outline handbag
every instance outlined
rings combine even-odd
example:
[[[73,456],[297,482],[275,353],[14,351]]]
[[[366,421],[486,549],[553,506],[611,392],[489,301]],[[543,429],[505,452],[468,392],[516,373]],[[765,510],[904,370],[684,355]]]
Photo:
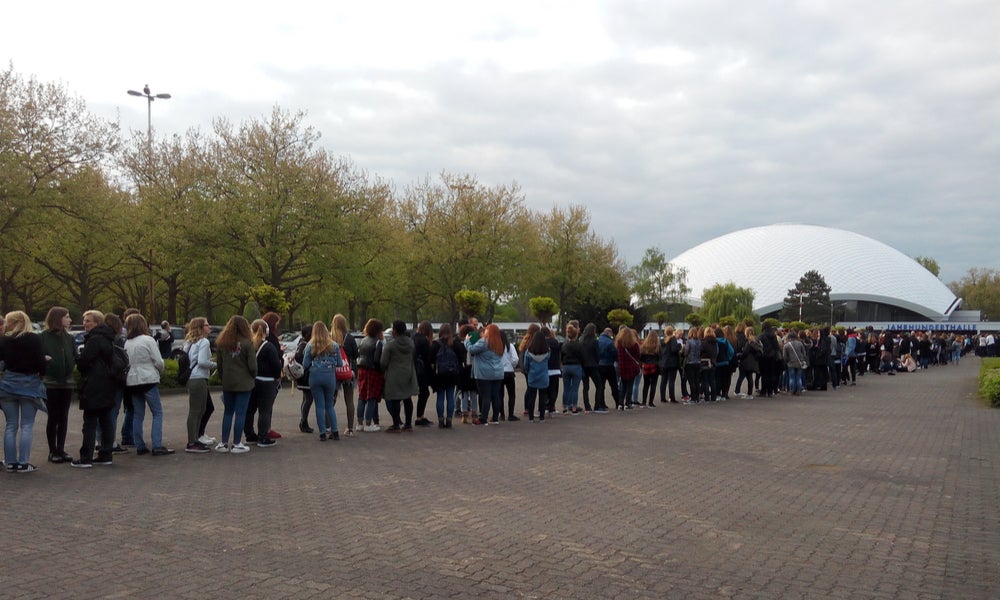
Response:
[[[342,363],[341,366],[337,367],[335,371],[335,377],[336,381],[341,382],[353,380],[354,376],[351,366],[343,347],[340,347],[340,354]]]

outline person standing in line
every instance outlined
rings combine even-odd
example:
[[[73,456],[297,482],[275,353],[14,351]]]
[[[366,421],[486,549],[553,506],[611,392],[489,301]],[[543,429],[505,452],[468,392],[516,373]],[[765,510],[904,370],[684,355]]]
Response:
[[[414,360],[414,343],[407,330],[406,323],[401,320],[395,320],[392,324],[392,339],[385,343],[380,360],[380,364],[384,377],[384,395],[393,423],[385,432],[389,433],[412,432],[413,405],[412,396],[418,393],[418,385]],[[405,422],[401,416],[401,404],[405,415]]]
[[[596,331],[596,324],[589,323],[584,327],[581,342],[583,349],[583,359],[582,363],[583,373],[582,383],[583,391],[584,413],[591,413],[596,407],[596,391],[603,388],[603,384],[598,367],[599,363],[599,348]],[[595,387],[595,405],[591,406],[590,397],[590,385],[592,381]],[[605,405],[603,412],[607,412]]]
[[[505,350],[503,358],[504,372],[503,384],[501,388],[501,408],[500,419],[510,422],[515,422],[521,420],[514,414],[516,399],[516,385],[515,372],[519,359],[516,346],[510,341],[506,333],[501,329],[500,334]],[[506,396],[507,405],[506,415],[504,411],[504,396]]]
[[[111,377],[115,392],[114,406],[111,411],[111,422],[117,433],[118,417],[122,410],[124,401],[131,404],[131,396],[125,396],[125,384]],[[108,326],[115,335],[113,345],[123,350],[126,339],[122,320],[115,313],[105,313],[104,318],[104,324]],[[127,412],[128,417],[128,433],[126,438],[123,427],[121,443],[115,443],[111,452],[118,454],[128,452],[124,447],[126,442],[132,445],[131,421],[132,410],[130,407]],[[103,434],[99,421],[96,439],[103,439]]]
[[[527,381],[525,397],[525,406],[529,422],[534,424],[535,420],[534,408],[537,396],[539,422],[545,422],[548,402],[546,397],[549,389],[548,370],[550,347],[543,332],[539,330],[533,334],[531,341],[525,349],[522,364],[522,369]]]
[[[46,372],[46,359],[39,336],[32,331],[32,326],[28,315],[22,311],[12,311],[4,317],[4,335],[0,337],[0,360],[5,366],[4,374],[0,381],[0,404],[6,420],[4,439],[4,461],[8,472],[27,473],[36,471],[37,467],[30,463],[30,457],[35,417],[38,410],[45,411],[46,390],[42,378]]]
[[[789,390],[793,396],[799,395],[804,387],[802,370],[808,367],[807,351],[798,334],[794,329],[789,333],[788,340],[783,349],[783,359],[788,370]]]
[[[189,409],[186,423],[187,433],[187,443],[184,451],[191,453],[205,453],[211,450],[210,446],[215,440],[204,435],[207,409],[211,402],[208,380],[211,372],[217,367],[212,358],[209,338],[210,326],[205,317],[195,317],[189,321],[185,337],[185,345],[183,351],[188,355],[191,367],[191,373],[187,383],[189,402]]]
[[[480,415],[475,425],[485,425],[489,422],[495,425],[499,424],[499,415],[501,408],[501,401],[500,392],[503,380],[503,368],[502,357],[505,351],[501,337],[499,327],[495,324],[489,324],[480,338],[475,331],[471,333],[464,343],[469,353],[474,359],[474,375],[476,380],[480,406]],[[492,421],[488,420],[492,408]]]
[[[105,314],[95,310],[87,310],[83,316],[83,323],[86,334],[84,344],[76,363],[83,379],[80,386],[79,401],[80,408],[83,412],[83,437],[79,459],[73,460],[71,466],[77,468],[91,468],[93,464],[112,465],[112,452],[115,436],[115,427],[112,415],[116,399],[117,387],[111,373],[116,333],[106,323]],[[101,444],[95,461],[94,456],[96,437],[99,428],[101,433]]]
[[[637,404],[637,400],[632,397],[634,379],[639,375],[641,367],[640,357],[640,348],[635,331],[624,325],[620,329],[615,341],[619,374],[621,381],[622,396],[617,405],[618,410],[632,409]]]
[[[561,347],[561,359],[564,384],[563,401],[564,412],[576,415],[582,412],[579,406],[579,389],[584,376],[583,365],[584,359],[584,347],[579,338],[579,329],[575,323],[569,323],[566,327],[566,336],[567,340]]]
[[[618,385],[618,376],[615,366],[618,359],[618,353],[613,336],[613,332],[610,327],[604,329],[598,340],[599,349],[598,360],[598,367],[602,384],[597,389],[595,399],[595,412],[599,414],[609,412],[605,401],[604,382],[609,385],[612,397],[617,409],[620,403],[620,393]]]
[[[657,389],[657,381],[659,377],[660,341],[657,331],[651,330],[640,346],[640,359],[642,375],[642,399],[641,406],[655,408],[655,397]]]
[[[46,386],[48,415],[46,426],[46,436],[49,450],[48,461],[52,463],[61,463],[69,461],[70,457],[65,451],[65,442],[67,433],[69,413],[73,390],[76,386],[73,373],[76,354],[76,343],[74,337],[68,333],[72,318],[65,307],[55,306],[48,311],[45,322],[47,328],[39,334],[47,362],[46,372],[43,380]]]
[[[556,401],[559,396],[560,381],[562,377],[561,362],[561,349],[562,343],[557,339],[554,331],[548,326],[543,326],[542,331],[546,337],[550,352],[548,365],[549,369],[548,410],[550,416],[556,414]]]
[[[534,333],[541,330],[541,326],[537,323],[530,323],[518,346],[518,350],[521,357],[518,362],[523,362],[523,356],[531,342],[534,336]],[[525,416],[529,415],[525,405],[525,409],[522,414]],[[527,374],[522,369],[522,373],[526,379]],[[524,399],[526,402],[527,396],[527,392],[526,391]]]
[[[358,368],[357,372],[358,390],[358,428],[363,427],[364,432],[377,432],[381,430],[378,420],[378,404],[383,395],[384,379],[381,369],[380,361],[383,348],[383,342],[384,330],[382,321],[375,319],[369,319],[363,330],[365,336],[358,345]]]
[[[340,438],[337,417],[334,409],[338,387],[335,370],[343,364],[339,345],[334,342],[330,333],[323,321],[315,321],[312,334],[304,354],[303,367],[310,370],[310,386],[314,399],[317,427],[320,431],[319,440],[324,442],[328,440],[338,441]]]
[[[412,337],[414,344],[414,355],[415,367],[418,383],[418,388],[415,425],[425,427],[431,426],[431,422],[425,416],[426,408],[430,394],[431,375],[430,366],[430,347],[433,340],[433,330],[430,321],[424,320],[419,323]]]
[[[474,374],[474,358],[466,352],[458,383],[459,404],[463,424],[473,424],[478,417],[479,411],[479,401],[476,381]],[[468,323],[459,327],[458,340],[464,340],[474,331],[478,337],[480,333],[477,325]]]
[[[687,333],[687,340],[685,346],[684,361],[685,379],[688,390],[683,390],[684,382],[682,382],[683,401],[689,404],[697,403],[702,399],[701,390],[701,337],[702,331],[699,327],[695,326],[689,329]]]
[[[216,340],[217,352],[217,372],[222,383],[224,411],[220,441],[214,449],[218,452],[239,454],[249,452],[250,448],[242,442],[242,434],[245,423],[247,406],[254,386],[257,373],[257,364],[249,322],[241,315],[233,315]],[[230,436],[234,444],[229,446]]]
[[[163,417],[162,405],[158,387],[164,368],[164,362],[156,343],[149,334],[149,329],[145,319],[141,314],[133,314],[128,317],[125,322],[127,340],[124,346],[129,358],[129,368],[126,381],[126,385],[131,393],[134,411],[133,422],[133,436],[138,456],[151,453],[154,457],[173,454],[174,450],[167,448],[162,441]],[[152,451],[147,447],[143,438],[143,422],[147,405],[152,415],[151,432]]]
[[[280,388],[282,361],[279,348],[268,339],[269,325],[262,319],[257,319],[251,325],[252,340],[254,344],[257,363],[257,373],[254,386],[251,395],[255,400],[258,411],[257,431],[262,433],[258,436],[257,446],[261,448],[269,448],[277,444],[276,440],[267,434],[271,429],[271,425],[274,402]]]
[[[674,403],[678,402],[675,395],[675,384],[681,360],[680,353],[681,346],[674,334],[674,328],[668,325],[664,330],[664,339],[659,349],[657,365],[660,371],[659,395],[661,403],[669,402]]]
[[[255,444],[264,436],[279,440],[282,436],[274,430],[262,431],[255,431],[255,426],[258,421],[257,416],[258,408],[256,395],[252,394],[248,402],[244,425],[244,437],[247,444]],[[279,340],[281,316],[273,311],[269,311],[260,318],[269,326],[265,339],[276,348],[280,349],[281,345]]]
[[[347,437],[353,436],[356,427],[355,420],[356,413],[355,402],[355,391],[357,384],[357,372],[359,352],[357,343],[350,333],[346,318],[338,313],[333,317],[330,330],[332,339],[342,348],[350,364],[353,377],[338,383],[339,389],[343,394],[347,415],[348,427],[344,432]]]
[[[455,390],[460,374],[461,366],[465,361],[466,347],[461,343],[456,341],[452,333],[451,325],[443,322],[439,328],[437,339],[431,345],[431,370],[433,374],[433,384],[437,395],[436,406],[439,428],[452,428],[452,417],[455,407]]]
[[[782,358],[777,336],[769,323],[765,322],[762,327],[762,333],[758,339],[761,344],[761,355],[759,363],[761,374],[761,394],[768,398],[772,398],[777,391],[781,368],[781,362]]]
[[[123,417],[121,427],[121,445],[124,447],[134,447],[133,433],[134,407],[130,390],[127,386],[122,386],[122,400],[121,404]],[[127,333],[123,321],[133,314],[142,314],[138,308],[130,307],[125,310],[121,318],[121,329],[115,344],[124,349]],[[106,324],[108,319],[106,314]]]
[[[174,338],[172,329],[169,322],[165,320],[161,322],[159,331],[157,332],[156,339],[157,346],[162,359],[170,358]]]
[[[314,433],[314,429],[309,426],[308,422],[308,418],[313,406],[313,398],[309,383],[309,370],[303,368],[303,375],[295,381],[295,386],[302,392],[302,400],[300,406],[300,421],[299,426],[300,432],[308,434]],[[297,363],[303,364],[305,349],[311,338],[312,330],[312,325],[304,325],[300,332],[301,336],[298,342],[293,358]]]
[[[735,360],[735,346],[729,338],[734,336],[731,329],[727,332],[721,327],[716,327],[714,331],[716,338],[717,353],[715,377],[716,379],[715,389],[719,400],[728,400],[732,378],[732,374]]]

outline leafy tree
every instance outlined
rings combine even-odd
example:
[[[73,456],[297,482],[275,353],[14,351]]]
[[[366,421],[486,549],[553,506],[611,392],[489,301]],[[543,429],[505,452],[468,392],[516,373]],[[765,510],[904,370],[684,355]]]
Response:
[[[641,261],[629,271],[629,280],[632,292],[638,299],[640,305],[659,308],[671,304],[683,302],[684,297],[690,293],[690,289],[686,286],[686,270],[682,268],[676,268],[669,262],[661,249],[657,247],[647,248]]]
[[[720,322],[725,316],[733,317],[734,321],[751,317],[753,316],[753,304],[755,295],[752,289],[739,287],[730,282],[725,284],[718,284],[705,290],[702,297],[703,305],[700,312],[707,322],[713,323]]]
[[[730,315],[728,315],[719,319],[718,322],[720,326],[726,326],[735,327],[738,322],[736,318]]]
[[[616,328],[622,325],[631,326],[633,322],[633,315],[626,309],[617,308],[608,312],[607,317],[608,321]]]
[[[529,306],[532,313],[542,324],[549,324],[553,316],[558,312],[559,308],[554,299],[547,297],[535,297],[530,299]]]
[[[466,317],[474,317],[482,315],[486,308],[488,300],[485,294],[476,290],[463,289],[455,293],[454,297],[456,304]]]
[[[288,309],[290,304],[287,300],[282,292],[276,288],[265,284],[261,284],[250,288],[249,292],[250,296],[260,309],[261,313],[274,312],[281,314],[285,313]]]
[[[986,268],[970,268],[966,274],[957,282],[952,282],[949,286],[953,293],[963,299],[963,309],[981,311],[983,320],[995,320],[1000,318],[1000,274],[997,270]]]
[[[700,315],[696,313],[689,313],[685,318],[685,322],[694,327],[700,327],[706,320]]]
[[[826,283],[823,277],[815,270],[810,270],[804,274],[793,288],[788,290],[788,294],[784,300],[782,309],[778,318],[785,320],[799,320],[807,322],[821,323],[829,320],[830,310],[830,294],[831,288]]]
[[[936,260],[930,257],[918,256],[913,258],[914,260],[929,271],[936,277],[940,277],[940,267]]]
[[[668,320],[669,316],[667,312],[663,311],[653,313],[652,318],[657,322],[658,328],[663,329],[664,323]]]
[[[773,329],[776,329],[781,326],[781,322],[778,319],[771,317],[764,319],[762,325],[767,325]]]

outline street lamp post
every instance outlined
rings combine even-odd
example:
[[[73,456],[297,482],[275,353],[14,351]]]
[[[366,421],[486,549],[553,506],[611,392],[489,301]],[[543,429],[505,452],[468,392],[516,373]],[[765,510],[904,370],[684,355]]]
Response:
[[[151,121],[151,108],[152,102],[156,99],[170,99],[171,95],[168,93],[152,94],[148,85],[149,84],[145,84],[141,92],[134,90],[127,90],[127,93],[132,96],[143,97],[147,99],[147,151],[151,163],[153,143]],[[148,319],[152,320],[155,319],[155,283],[153,269],[153,250],[150,248],[149,267],[149,308]]]
[[[151,104],[156,99],[170,99],[171,95],[168,93],[162,93],[153,95],[150,91],[148,84],[146,84],[141,92],[134,90],[126,90],[129,95],[140,97],[145,97],[147,100],[147,133],[149,148],[152,149],[151,109]]]

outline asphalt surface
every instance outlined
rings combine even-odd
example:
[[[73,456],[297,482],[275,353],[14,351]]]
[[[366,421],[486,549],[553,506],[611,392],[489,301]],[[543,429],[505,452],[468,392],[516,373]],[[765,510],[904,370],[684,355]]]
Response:
[[[694,406],[675,405],[603,415],[559,416],[542,424],[506,423],[499,426],[419,429],[409,434],[360,433],[335,443],[297,432],[299,394],[287,388],[280,393],[273,426],[285,435],[274,448],[253,448],[247,455],[183,453],[186,395],[165,396],[165,439],[179,452],[166,457],[119,455],[114,465],[83,470],[45,463],[44,416],[40,415],[33,447],[34,474],[0,474],[0,598],[733,598],[1000,598],[1000,411],[987,409],[974,394],[978,360],[970,356],[962,364],[894,377],[866,375],[855,388]],[[79,446],[80,411],[72,410],[69,449]],[[222,412],[215,413],[209,433],[218,436]],[[346,426],[343,404],[338,400],[341,430]]]

